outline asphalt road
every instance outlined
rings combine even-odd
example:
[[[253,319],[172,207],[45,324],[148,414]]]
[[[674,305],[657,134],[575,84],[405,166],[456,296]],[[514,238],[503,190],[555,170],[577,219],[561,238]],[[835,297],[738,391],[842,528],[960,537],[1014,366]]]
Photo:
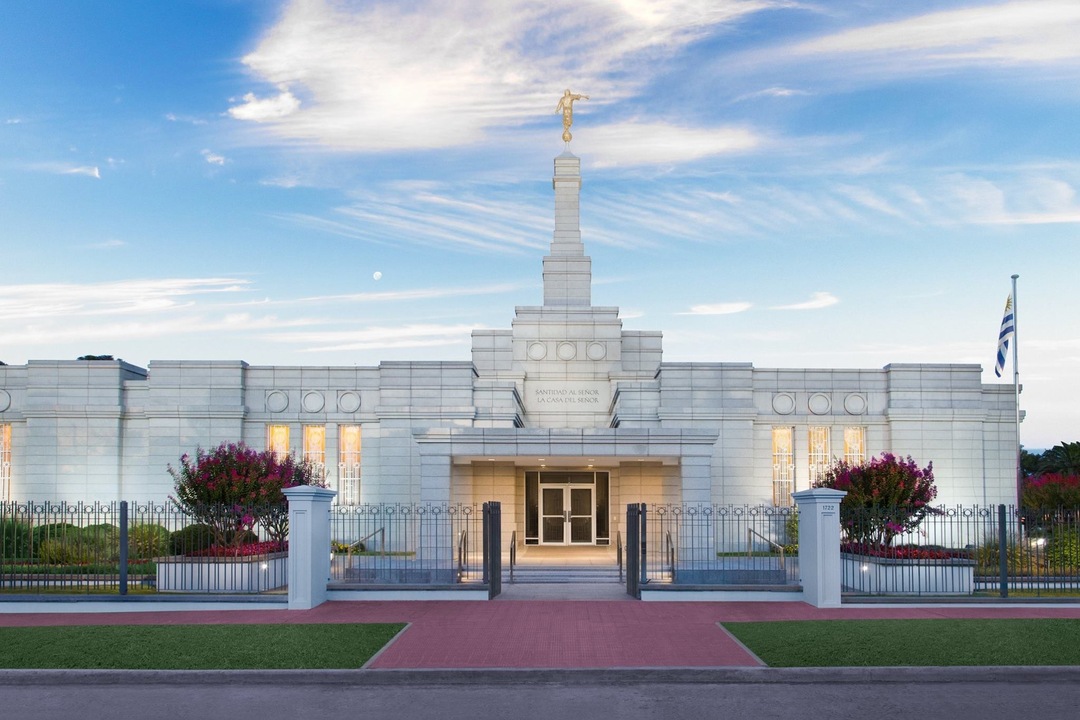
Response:
[[[109,671],[0,671],[0,716],[6,720],[129,718],[143,719],[178,718],[248,720],[364,718],[506,720],[596,719],[713,718],[762,719],[828,718],[832,720],[909,718],[936,720],[1036,718],[1050,720],[1080,717],[1080,667],[1062,668],[962,668],[782,669],[748,668],[716,670],[440,671],[243,671],[239,672]]]

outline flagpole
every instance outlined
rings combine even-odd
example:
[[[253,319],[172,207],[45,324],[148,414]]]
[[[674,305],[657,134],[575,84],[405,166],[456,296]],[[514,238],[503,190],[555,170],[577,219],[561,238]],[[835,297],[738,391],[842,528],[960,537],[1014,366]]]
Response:
[[[1018,355],[1018,310],[1017,285],[1018,273],[1011,276],[1012,281],[1013,345],[1013,373],[1015,416],[1015,469],[1017,492],[1017,505],[1019,508],[1022,498],[1023,481],[1022,460],[1022,452],[1020,440],[1020,393]]]

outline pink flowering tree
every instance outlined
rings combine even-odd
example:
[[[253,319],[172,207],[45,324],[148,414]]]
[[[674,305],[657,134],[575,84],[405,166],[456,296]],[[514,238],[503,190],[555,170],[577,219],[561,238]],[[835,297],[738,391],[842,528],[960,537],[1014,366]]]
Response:
[[[909,456],[902,459],[887,452],[866,462],[854,464],[841,460],[835,460],[815,487],[826,487],[848,492],[841,503],[841,525],[849,541],[880,548],[889,547],[897,536],[915,529],[927,515],[935,512],[929,504],[937,495],[931,462],[923,469]]]
[[[1022,487],[1022,505],[1027,510],[1056,510],[1064,508],[1075,509],[1080,507],[1080,475],[1049,472],[1024,479]]]
[[[216,546],[240,545],[248,539],[257,525],[262,525],[272,541],[283,544],[288,533],[288,517],[284,489],[301,485],[320,485],[317,469],[307,461],[297,462],[291,455],[278,459],[272,451],[257,451],[241,443],[223,443],[210,452],[198,447],[194,457],[184,453],[177,468],[167,467],[174,480],[174,495],[170,498],[183,512],[212,527]]]

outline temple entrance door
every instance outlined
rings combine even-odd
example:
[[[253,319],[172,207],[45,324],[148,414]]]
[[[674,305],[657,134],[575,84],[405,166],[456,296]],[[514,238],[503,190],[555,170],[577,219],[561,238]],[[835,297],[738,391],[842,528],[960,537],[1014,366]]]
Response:
[[[541,484],[540,489],[540,528],[541,532],[540,543],[547,545],[593,545],[595,540],[594,501],[594,485],[545,485]]]

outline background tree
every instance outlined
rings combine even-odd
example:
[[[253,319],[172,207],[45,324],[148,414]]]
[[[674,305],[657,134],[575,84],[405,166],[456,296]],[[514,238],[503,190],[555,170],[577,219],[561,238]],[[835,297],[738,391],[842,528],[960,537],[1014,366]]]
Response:
[[[1075,442],[1063,442],[1046,451],[1042,454],[1038,470],[1042,473],[1055,473],[1067,476],[1080,476],[1080,441]]]

